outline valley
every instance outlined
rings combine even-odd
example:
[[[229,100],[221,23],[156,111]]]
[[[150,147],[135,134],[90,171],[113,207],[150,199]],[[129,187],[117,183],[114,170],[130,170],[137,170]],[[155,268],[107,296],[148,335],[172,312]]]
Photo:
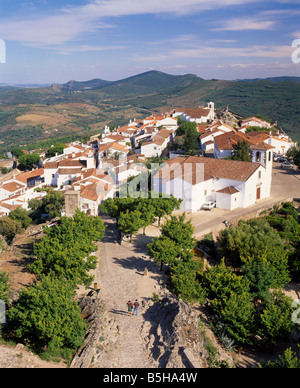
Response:
[[[300,140],[299,116],[300,112],[299,100],[300,92],[300,85],[298,78],[272,78],[268,80],[239,81],[205,80],[191,74],[180,76],[175,76],[155,71],[151,71],[118,81],[112,82],[97,79],[85,82],[70,81],[66,84],[39,88],[0,88],[0,152],[8,151],[15,145],[24,146],[29,149],[47,146],[52,141],[71,141],[97,134],[105,125],[121,126],[134,118],[141,118],[153,112],[166,112],[169,108],[180,107],[197,107],[211,101],[215,102],[217,110],[228,106],[233,111],[241,115],[247,116],[260,114],[273,122],[277,121],[279,126],[296,141]]]

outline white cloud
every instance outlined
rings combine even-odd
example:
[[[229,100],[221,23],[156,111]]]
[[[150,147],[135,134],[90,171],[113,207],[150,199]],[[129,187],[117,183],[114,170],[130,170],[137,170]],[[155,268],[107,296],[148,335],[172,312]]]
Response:
[[[35,47],[48,47],[54,45],[62,45],[79,40],[83,40],[87,35],[106,28],[113,28],[114,26],[105,22],[106,18],[127,16],[132,15],[153,14],[176,15],[174,16],[187,15],[193,15],[198,12],[236,5],[254,3],[260,0],[184,0],[150,0],[110,0],[106,1],[94,0],[87,3],[80,6],[70,6],[61,8],[47,15],[34,13],[34,16],[20,15],[11,20],[5,20],[0,18],[0,36],[4,39],[17,41]]]
[[[274,28],[276,24],[274,20],[262,20],[254,18],[247,18],[243,17],[241,18],[237,18],[226,20],[221,27],[215,28],[214,27],[213,31],[234,31],[255,30],[269,30]]]
[[[278,59],[290,59],[294,49],[290,46],[260,46],[238,47],[226,47],[222,46],[218,47],[214,46],[200,46],[202,45],[192,48],[182,48],[166,50],[163,54],[156,54],[154,53],[148,56],[136,56],[135,61],[160,61],[183,58],[201,59],[208,58],[219,58],[220,60],[223,58],[244,58],[259,57],[269,59],[269,58]]]

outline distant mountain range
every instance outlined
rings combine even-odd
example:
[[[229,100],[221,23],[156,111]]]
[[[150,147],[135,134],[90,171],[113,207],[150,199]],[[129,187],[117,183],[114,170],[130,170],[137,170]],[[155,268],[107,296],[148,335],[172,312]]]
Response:
[[[51,85],[49,84],[16,84],[10,83],[12,84],[6,83],[0,83],[0,87],[3,88],[39,88],[48,87]]]
[[[100,79],[96,79],[80,82],[72,80],[65,84],[61,85],[62,90],[75,91],[92,90],[103,89],[107,87],[115,86],[120,87],[121,85],[140,86],[147,87],[149,92],[152,88],[157,89],[158,85],[162,89],[168,88],[171,85],[177,86],[186,85],[205,81],[209,81],[192,74],[183,75],[181,76],[171,75],[156,71],[151,71],[140,74],[124,79],[116,81],[108,81]],[[300,77],[284,76],[280,77],[259,78],[249,79],[238,79],[231,82],[245,82],[243,81],[252,82],[262,81],[277,82],[296,82],[300,83]]]
[[[101,79],[94,79],[86,81],[79,81],[71,80],[64,84],[53,84],[62,90],[69,91],[73,91],[96,90],[115,85],[116,86],[121,84],[147,86],[151,88],[154,85],[151,83],[159,84],[162,89],[168,87],[173,83],[175,86],[183,83],[187,83],[195,81],[205,81],[204,79],[192,74],[182,75],[179,76],[171,75],[157,71],[150,71],[117,81],[109,81]],[[279,77],[258,78],[248,79],[236,79],[231,82],[255,82],[259,81],[280,82],[295,82],[300,83],[300,77],[290,76],[283,76]],[[0,88],[43,88],[50,87],[52,84],[24,84],[4,83],[0,83]]]
[[[215,102],[216,110],[227,106],[233,111],[245,117],[259,114],[273,122],[277,121],[279,126],[295,140],[300,141],[300,107],[299,103],[300,89],[300,77],[273,77],[265,79],[249,79],[230,81],[212,79],[206,80],[193,74],[179,75],[172,75],[157,71],[151,71],[113,82],[100,79],[95,79],[82,82],[72,80],[64,84],[42,85],[4,85],[0,90],[0,141],[4,142],[0,150],[14,144],[31,144],[35,142],[80,135],[80,136],[97,133],[105,125],[126,125],[130,118],[142,118],[154,112],[164,112],[177,107],[188,107],[193,108],[205,105],[210,101]]]

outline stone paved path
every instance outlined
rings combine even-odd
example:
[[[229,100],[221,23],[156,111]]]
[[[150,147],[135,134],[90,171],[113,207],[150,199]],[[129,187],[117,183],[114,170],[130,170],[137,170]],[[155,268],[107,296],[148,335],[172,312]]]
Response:
[[[103,218],[107,225],[106,234],[103,240],[99,245],[99,263],[98,268],[95,274],[95,280],[99,284],[101,294],[105,302],[107,314],[108,328],[103,334],[104,346],[93,366],[99,368],[147,368],[151,367],[151,362],[145,349],[143,340],[141,336],[141,329],[144,322],[143,315],[143,309],[141,305],[138,317],[128,315],[126,304],[128,300],[134,301],[137,298],[141,304],[143,300],[151,297],[160,278],[159,269],[144,253],[143,244],[132,244],[125,242],[119,245],[119,233],[113,221]],[[148,276],[144,276],[144,271],[146,267],[148,270]],[[108,337],[110,339],[107,344]]]

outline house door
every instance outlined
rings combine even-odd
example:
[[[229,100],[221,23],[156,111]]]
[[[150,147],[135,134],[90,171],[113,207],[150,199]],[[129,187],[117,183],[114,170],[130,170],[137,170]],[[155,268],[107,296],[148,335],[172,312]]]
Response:
[[[257,194],[256,198],[258,201],[261,197],[261,187],[257,187]]]

